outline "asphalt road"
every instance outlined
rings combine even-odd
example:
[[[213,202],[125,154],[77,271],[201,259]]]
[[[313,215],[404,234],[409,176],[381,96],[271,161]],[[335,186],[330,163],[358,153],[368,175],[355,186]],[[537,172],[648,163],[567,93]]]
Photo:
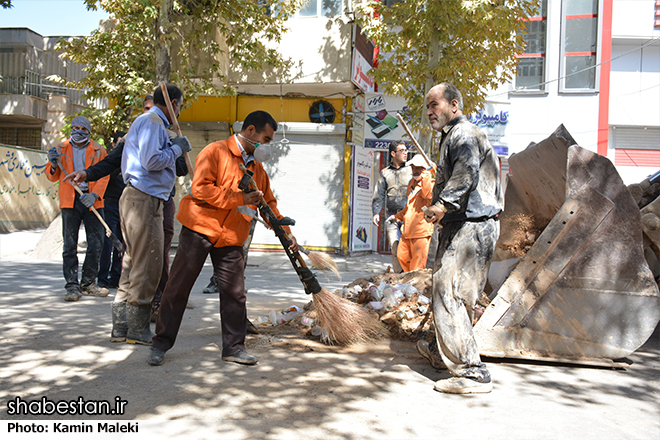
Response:
[[[195,286],[176,345],[159,368],[147,365],[148,347],[109,343],[111,292],[109,298],[83,298],[75,303],[64,303],[61,260],[35,260],[30,255],[43,231],[0,234],[0,435],[3,439],[54,438],[261,439],[577,439],[660,439],[660,330],[639,350],[629,357],[632,364],[627,370],[493,359],[486,359],[495,386],[491,394],[466,396],[446,395],[433,391],[433,382],[448,375],[436,371],[418,355],[412,342],[390,340],[350,347],[329,347],[305,336],[295,327],[280,331],[272,329],[248,338],[247,349],[260,358],[258,365],[251,367],[221,361],[218,295],[201,294],[212,272],[208,262]],[[301,306],[310,301],[284,254],[251,252],[247,271],[248,311],[250,319],[293,304]],[[319,274],[320,283],[331,291],[359,278],[383,272],[390,256],[372,255],[336,258],[344,281]],[[44,402],[74,402],[73,407],[99,408],[93,401],[106,401],[124,412],[116,415],[13,415],[11,411],[20,402],[37,402],[31,409],[44,409]],[[111,429],[138,430],[121,434],[106,433]],[[74,432],[92,429],[94,434]],[[25,429],[49,431],[26,433]]]

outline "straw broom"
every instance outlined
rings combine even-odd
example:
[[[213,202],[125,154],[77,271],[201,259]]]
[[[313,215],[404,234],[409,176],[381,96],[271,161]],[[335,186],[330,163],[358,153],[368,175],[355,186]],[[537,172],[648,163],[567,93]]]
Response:
[[[377,317],[367,311],[361,306],[346,300],[321,287],[298,252],[293,252],[289,248],[293,242],[288,234],[278,222],[273,212],[262,197],[260,203],[259,208],[271,224],[273,230],[280,240],[302,283],[307,294],[311,293],[318,318],[318,325],[327,333],[329,343],[350,344],[376,338],[388,332]],[[258,191],[257,183],[250,177],[249,187]],[[249,171],[240,163],[239,167],[245,174]]]
[[[310,260],[313,266],[321,270],[325,273],[326,269],[332,271],[339,279],[341,281],[341,276],[339,272],[338,266],[334,260],[328,255],[315,252],[311,251],[307,249],[301,245],[298,245],[300,251],[304,253]],[[260,219],[255,217],[255,219],[264,225],[268,229],[272,229],[267,223]],[[291,239],[290,234],[287,238]]]

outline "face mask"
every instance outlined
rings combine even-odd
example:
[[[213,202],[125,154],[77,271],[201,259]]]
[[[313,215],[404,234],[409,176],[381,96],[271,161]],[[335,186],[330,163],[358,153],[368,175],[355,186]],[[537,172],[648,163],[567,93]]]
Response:
[[[413,176],[413,178],[417,181],[421,180],[421,177],[423,176],[419,175],[417,176]]]
[[[255,160],[262,163],[267,161],[270,159],[271,155],[271,148],[270,144],[264,144],[257,148],[256,149],[254,153],[253,153]]]
[[[76,129],[72,129],[71,134],[71,139],[74,143],[78,144],[87,143],[89,140],[89,133],[88,133],[84,130]]]

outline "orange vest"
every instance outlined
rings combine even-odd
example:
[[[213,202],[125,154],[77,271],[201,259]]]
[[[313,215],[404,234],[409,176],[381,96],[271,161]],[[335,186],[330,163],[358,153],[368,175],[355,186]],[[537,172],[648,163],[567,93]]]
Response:
[[[431,236],[433,232],[433,224],[428,222],[424,218],[422,207],[431,205],[434,180],[430,172],[426,171],[422,173],[420,181],[413,179],[409,182],[407,189],[407,203],[405,208],[395,215],[397,220],[403,222],[402,233],[403,238],[411,239],[427,237]]]
[[[45,174],[50,181],[54,182],[59,180],[59,189],[60,209],[65,208],[73,208],[75,199],[80,196],[75,190],[70,182],[62,182],[63,178],[67,175],[58,167],[54,174],[51,174],[52,164],[48,162]],[[85,159],[85,167],[88,168],[97,163],[107,156],[107,151],[92,139],[86,148]],[[59,159],[66,172],[71,174],[74,170],[73,155],[73,149],[69,138],[60,144],[57,148],[61,155]],[[109,181],[110,176],[107,176],[94,182],[88,182],[88,190],[97,194],[99,197],[93,205],[94,208],[99,209],[104,207],[103,197]]]

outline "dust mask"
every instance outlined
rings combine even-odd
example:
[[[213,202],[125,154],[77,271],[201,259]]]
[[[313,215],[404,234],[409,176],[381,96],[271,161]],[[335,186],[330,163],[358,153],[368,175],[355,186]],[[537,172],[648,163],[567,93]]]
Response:
[[[255,150],[253,154],[256,161],[260,162],[261,163],[265,162],[269,160],[271,156],[271,147],[269,143],[267,144],[259,145]]]

